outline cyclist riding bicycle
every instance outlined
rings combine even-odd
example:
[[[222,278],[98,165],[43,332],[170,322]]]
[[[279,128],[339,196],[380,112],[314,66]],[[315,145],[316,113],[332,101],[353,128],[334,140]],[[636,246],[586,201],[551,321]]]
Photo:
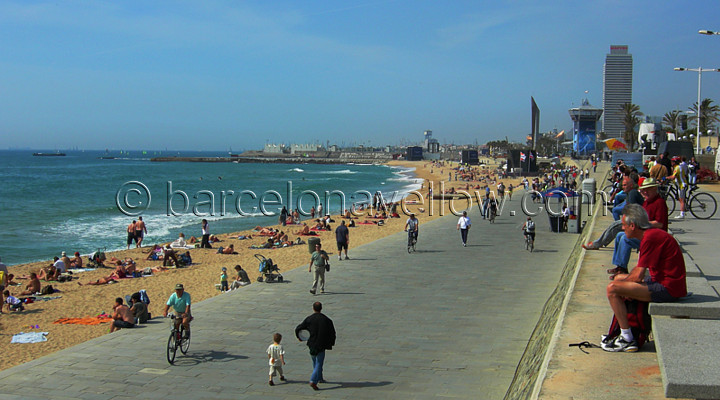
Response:
[[[535,235],[535,224],[531,217],[527,217],[526,221],[522,227],[523,234],[527,241],[528,236],[534,243]]]
[[[183,284],[179,283],[175,285],[175,292],[169,297],[162,316],[167,317],[170,307],[173,307],[176,319],[175,322],[176,326],[182,323],[185,330],[185,339],[189,338],[190,334],[190,321],[193,319],[191,313],[191,298],[189,293],[185,292]]]
[[[409,218],[406,223],[405,227],[405,231],[409,232],[408,233],[408,239],[412,238],[415,242],[417,242],[418,234],[419,222],[416,217],[414,213],[411,213]]]

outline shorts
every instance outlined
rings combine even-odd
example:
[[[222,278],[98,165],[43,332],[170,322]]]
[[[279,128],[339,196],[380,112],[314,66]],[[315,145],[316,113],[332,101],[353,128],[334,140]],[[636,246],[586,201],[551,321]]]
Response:
[[[276,374],[280,376],[284,376],[283,370],[282,366],[277,366],[271,365],[269,368],[269,376],[272,377],[276,376]]]
[[[534,242],[535,238],[535,232],[525,232],[524,235],[529,236],[531,237]]]
[[[337,242],[337,247],[338,251],[341,251],[343,249],[348,250],[348,243],[346,242]]]
[[[135,239],[135,235],[134,232],[128,232],[127,241],[127,245],[131,245]]]
[[[123,320],[115,320],[112,325],[118,328],[133,328],[135,324],[127,322]]]
[[[651,301],[660,303],[665,302],[673,302],[678,300],[678,298],[674,297],[668,293],[667,289],[661,284],[653,281],[648,275],[644,280],[645,285],[646,284],[651,295]]]
[[[144,231],[140,230],[141,231],[136,231],[135,233],[135,237],[138,239],[142,239],[144,236]]]

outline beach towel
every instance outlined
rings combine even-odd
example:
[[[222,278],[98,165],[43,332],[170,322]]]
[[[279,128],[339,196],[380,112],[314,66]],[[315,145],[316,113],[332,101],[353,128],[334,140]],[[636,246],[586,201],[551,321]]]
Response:
[[[319,235],[315,232],[309,232],[307,233],[302,233],[299,235],[304,236],[317,236]]]
[[[96,317],[72,318],[61,318],[53,322],[53,324],[67,324],[90,325],[98,325],[102,323],[111,322],[113,321],[112,317],[105,315],[101,315]]]
[[[44,336],[49,334],[49,332],[30,332],[26,333],[22,332],[21,333],[13,335],[11,343],[35,343],[44,342],[48,339]]]
[[[72,274],[78,273],[92,271],[96,270],[93,268],[73,268],[68,270],[68,271],[74,273]]]
[[[368,225],[375,225],[376,223],[377,222],[365,221],[360,221],[362,222],[358,222],[357,224]]]

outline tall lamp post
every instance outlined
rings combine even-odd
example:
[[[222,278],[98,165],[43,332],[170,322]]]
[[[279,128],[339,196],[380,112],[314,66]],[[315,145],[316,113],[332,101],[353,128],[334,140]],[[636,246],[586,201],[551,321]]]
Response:
[[[696,138],[696,154],[700,154],[700,133],[701,110],[701,78],[703,72],[720,72],[720,69],[715,68],[711,68],[713,69],[698,67],[700,68],[674,68],[675,71],[691,71],[698,72],[698,87],[697,110],[697,120],[696,127],[697,125]]]

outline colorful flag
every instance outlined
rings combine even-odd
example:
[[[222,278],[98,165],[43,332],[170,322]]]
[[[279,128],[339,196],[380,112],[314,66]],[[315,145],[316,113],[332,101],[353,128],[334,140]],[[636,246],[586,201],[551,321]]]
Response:
[[[526,157],[525,153],[521,152],[520,153],[520,160],[521,162],[525,162],[526,158]]]
[[[533,156],[532,152],[530,152],[529,155],[530,160],[534,159],[534,154]]]

